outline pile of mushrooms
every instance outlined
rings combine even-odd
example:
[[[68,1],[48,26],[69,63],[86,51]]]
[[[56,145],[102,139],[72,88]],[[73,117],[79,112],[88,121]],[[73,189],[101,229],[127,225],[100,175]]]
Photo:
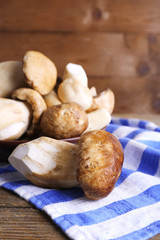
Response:
[[[111,89],[107,89],[98,95],[95,87],[89,88],[87,75],[81,65],[70,63],[66,65],[61,81],[58,83],[58,78],[57,69],[54,63],[42,53],[34,51],[27,51],[23,58],[23,63],[15,61],[4,62],[0,63],[0,79],[3,83],[3,87],[0,92],[0,105],[3,105],[4,97],[10,104],[12,98],[12,105],[13,103],[18,113],[21,109],[17,102],[20,102],[27,107],[30,114],[19,119],[17,113],[17,121],[14,116],[14,121],[4,124],[0,118],[0,140],[14,140],[20,138],[24,133],[31,138],[34,138],[41,135],[52,137],[56,139],[60,139],[80,136],[82,134],[87,131],[101,129],[108,125],[111,119],[111,114],[114,108],[115,100],[114,94]],[[13,112],[11,108],[8,108],[4,114],[11,119],[13,118]],[[24,125],[21,130],[17,126]],[[12,134],[12,129],[14,129],[14,134]],[[57,129],[60,125],[61,129]],[[17,135],[15,133],[17,127]],[[54,130],[58,130],[58,133]],[[67,123],[71,120],[69,124]]]
[[[20,172],[34,184],[42,187],[53,188],[69,188],[79,185],[83,188],[85,196],[90,199],[95,200],[105,197],[112,191],[121,172],[123,161],[123,150],[121,145],[117,138],[102,129],[108,125],[111,120],[111,115],[114,108],[115,100],[114,94],[111,89],[107,89],[98,95],[95,87],[89,88],[87,75],[81,65],[70,63],[66,65],[61,81],[58,81],[58,76],[56,66],[50,59],[40,52],[33,51],[29,51],[24,54],[23,62],[11,61],[0,63],[0,79],[4,84],[0,91],[0,113],[2,117],[0,119],[0,140],[5,140],[18,139],[25,134],[31,139],[28,142],[18,145],[11,154],[8,159],[12,166]],[[74,144],[63,140],[79,136],[79,142]]]

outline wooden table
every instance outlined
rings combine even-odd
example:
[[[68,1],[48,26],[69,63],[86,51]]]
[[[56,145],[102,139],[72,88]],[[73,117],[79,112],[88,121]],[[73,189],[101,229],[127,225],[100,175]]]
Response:
[[[1,216],[0,223],[0,239],[3,240],[37,240],[41,239],[50,240],[54,239],[59,240],[65,240],[70,239],[65,236],[62,232],[52,221],[45,213],[37,209],[32,205],[19,197],[15,194],[9,191],[0,188],[0,218]],[[133,114],[124,114],[120,117],[134,117],[144,119],[151,120],[156,123],[160,123],[160,115],[145,115],[141,116]],[[159,234],[150,239],[156,240],[160,240],[160,234]],[[7,162],[1,162],[1,164],[7,164]],[[114,116],[119,116],[118,114]]]

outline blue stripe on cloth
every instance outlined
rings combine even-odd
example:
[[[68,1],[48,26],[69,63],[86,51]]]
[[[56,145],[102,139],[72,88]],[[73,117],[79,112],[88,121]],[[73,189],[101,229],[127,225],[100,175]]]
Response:
[[[114,239],[115,240],[133,240],[138,239],[136,240],[143,239],[148,239],[159,233],[160,225],[160,221],[157,221],[149,225],[144,228],[138,230],[126,235],[119,238]],[[113,239],[109,239],[112,240],[113,240]]]
[[[154,150],[154,148],[158,150],[160,150],[160,142],[159,141],[145,140],[138,140],[136,141],[144,144],[149,147],[152,147]]]
[[[154,150],[151,148],[147,147],[144,151],[142,155],[141,161],[139,166],[137,170],[138,171],[148,174],[152,175],[156,175],[155,174],[157,171],[159,165],[160,159],[160,151],[156,150]]]
[[[139,129],[137,130],[136,130],[132,132],[125,136],[125,138],[133,139],[139,134],[145,131],[144,129]]]
[[[76,188],[65,189],[57,190],[59,189],[51,190],[50,190],[46,192],[35,196],[30,199],[30,202],[36,205],[37,208],[42,209],[44,206],[55,203],[71,201],[71,200],[84,196],[84,194],[83,190],[79,187],[74,187]]]
[[[113,124],[115,125],[111,124],[110,124],[106,127],[106,131],[110,133],[112,133],[121,126],[118,125]]]
[[[149,122],[140,120],[137,127],[145,129],[146,128],[146,124]]]
[[[4,168],[0,168],[0,174],[11,172],[15,172],[16,170],[10,165],[8,165],[8,166]]]
[[[128,181],[125,181],[128,177],[137,172],[123,167],[121,174],[116,184],[117,190],[125,190],[125,196],[128,196],[127,191],[128,187],[132,194],[127,198],[123,197],[123,193],[122,191],[116,200],[109,204],[104,206],[105,203],[99,205],[97,200],[97,208],[92,208],[90,205],[90,211],[83,210],[83,204],[91,202],[84,198],[84,194],[81,188],[63,189],[59,190],[55,189],[43,191],[36,191],[42,193],[37,195],[33,191],[34,197],[27,199],[38,208],[43,210],[46,205],[55,204],[50,208],[57,209],[61,214],[54,218],[54,213],[48,211],[47,213],[52,217],[53,221],[59,225],[64,231],[67,229],[75,231],[76,225],[83,226],[76,229],[77,235],[72,232],[75,240],[83,238],[86,230],[84,226],[92,226],[96,229],[96,224],[101,223],[103,227],[103,221],[109,220],[114,221],[114,217],[119,216],[123,219],[123,213],[125,218],[125,213],[131,214],[130,219],[132,224],[136,223],[134,217],[132,222],[132,212],[137,209],[139,212],[150,206],[154,208],[154,203],[158,203],[160,200],[160,185],[148,185],[151,187],[143,191],[136,195],[135,194],[132,189],[133,184],[138,186],[139,182],[136,179],[136,173],[135,176],[135,181],[128,185]],[[153,137],[155,132],[160,132],[160,127],[150,122],[136,119],[128,119],[112,118],[111,123],[107,126],[106,131],[117,134],[124,150],[126,163],[128,163],[124,166],[130,166],[127,161],[133,161],[130,167],[146,174],[149,183],[152,183],[153,176],[150,175],[156,175],[156,179],[158,179],[157,170],[160,171],[160,141],[155,141],[152,136],[153,141],[151,141],[151,134]],[[124,225],[124,235],[117,239],[122,240],[147,239],[160,232],[160,222],[151,218],[151,224],[144,228],[127,234],[127,227]],[[8,176],[8,181],[1,186],[15,192],[17,188],[30,184],[29,180],[13,181],[11,183],[9,179],[13,179],[11,175],[15,173],[15,169],[9,165],[4,168],[0,168],[0,176],[1,184],[6,181]],[[69,209],[65,212],[66,201],[70,205],[73,199],[75,203],[79,202],[76,206],[78,213],[74,214],[72,210]],[[143,132],[145,132],[146,140],[139,140],[135,138],[139,133],[142,133],[141,137],[143,137]],[[25,199],[25,191],[30,188],[23,188],[23,196]],[[99,239],[104,240],[103,236],[99,232]],[[81,211],[78,212],[78,204],[81,204]],[[92,232],[88,232],[92,239],[94,239]],[[20,192],[21,188],[16,192],[21,196]],[[63,204],[63,209],[58,210]],[[147,140],[147,132],[150,133]],[[139,221],[143,221],[144,214],[141,220]],[[134,167],[134,159],[136,165]],[[115,228],[115,232],[119,230]],[[160,138],[157,137],[156,140]],[[107,204],[107,199],[105,200]]]
[[[116,183],[116,187],[120,185],[126,178],[134,172],[134,171],[129,169],[123,168],[119,178],[117,182]]]
[[[126,126],[130,126],[128,119],[120,119],[120,121],[121,125]]]
[[[83,197],[84,195],[84,194],[83,190],[79,187],[76,188],[56,190],[50,190],[46,192],[35,196],[30,199],[30,203],[31,202],[36,205],[37,208],[41,209],[45,206],[50,204],[64,202],[70,201],[80,197]],[[128,176],[134,172],[133,170],[125,169],[126,168],[122,169],[122,173],[119,178],[116,184],[116,186],[119,186]],[[43,198],[43,202],[42,200]]]
[[[64,219],[69,221],[65,221],[63,225],[63,230],[66,231],[71,225],[86,226],[96,224],[110,219],[126,213],[135,209],[150,205],[155,203],[160,200],[160,193],[159,195],[160,189],[160,185],[156,185],[151,187],[145,191],[141,193],[136,196],[126,199],[115,202],[101,208],[94,210],[82,213],[72,214],[68,214],[60,216],[61,217],[54,218],[54,221],[59,225]]]
[[[125,148],[130,141],[132,139],[124,138],[120,138],[119,140],[123,148],[124,150]]]
[[[159,132],[160,132],[160,127],[157,127],[157,129],[156,127],[154,131]]]
[[[8,182],[2,185],[2,187],[6,188],[6,189],[14,191],[16,188],[26,185],[30,185],[32,183],[30,181],[26,180],[22,180],[18,181]]]

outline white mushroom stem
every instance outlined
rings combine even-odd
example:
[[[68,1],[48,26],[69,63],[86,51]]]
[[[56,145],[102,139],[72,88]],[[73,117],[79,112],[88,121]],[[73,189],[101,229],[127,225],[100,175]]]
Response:
[[[50,93],[44,96],[43,97],[48,108],[49,107],[55,105],[57,105],[63,103],[59,100],[57,95],[55,91],[52,90]]]
[[[82,66],[77,64],[69,63],[68,63],[65,68],[63,76],[63,80],[65,80],[69,78],[71,78],[78,81],[83,85],[87,87],[88,85],[88,79],[86,74]]]
[[[82,106],[83,109],[86,110],[91,107],[92,101],[92,96],[90,91],[88,87],[84,86],[83,84],[78,81],[71,78],[67,79],[60,84],[58,90],[58,96],[61,100],[62,102],[66,103],[71,102],[75,102]]]
[[[21,173],[33,183],[39,186],[50,188],[66,188],[73,187],[77,185],[76,173],[76,169],[77,165],[76,159],[78,148],[76,144],[69,143],[64,141],[56,140],[46,137],[41,137],[37,139],[24,144],[19,145],[12,153],[9,157],[9,161],[11,165]]]

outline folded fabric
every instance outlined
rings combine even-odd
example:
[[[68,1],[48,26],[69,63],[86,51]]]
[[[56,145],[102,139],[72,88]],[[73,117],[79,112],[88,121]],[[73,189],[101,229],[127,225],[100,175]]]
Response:
[[[97,201],[88,200],[84,197],[84,193],[80,187],[62,190],[41,188],[32,184],[19,173],[10,165],[0,168],[0,183],[1,187],[8,189],[16,193],[21,197],[29,201],[39,209],[45,211],[52,219],[71,239],[80,240],[96,240],[119,239],[124,240],[147,239],[159,233],[160,233],[160,127],[151,122],[134,119],[128,119],[112,118],[111,122],[108,126],[106,130],[116,136],[120,141],[124,150],[124,162],[122,172],[113,191],[107,197]]]

